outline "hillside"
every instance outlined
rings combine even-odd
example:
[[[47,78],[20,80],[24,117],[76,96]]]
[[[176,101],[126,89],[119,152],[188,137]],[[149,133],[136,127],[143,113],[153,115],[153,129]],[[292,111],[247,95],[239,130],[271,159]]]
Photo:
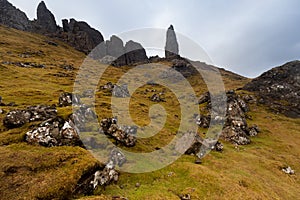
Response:
[[[86,149],[79,147],[64,146],[47,148],[37,145],[30,145],[25,142],[25,133],[40,122],[27,123],[20,128],[10,129],[3,126],[2,122],[8,110],[23,109],[28,106],[44,104],[48,105],[57,104],[61,92],[72,92],[77,72],[83,62],[85,55],[62,42],[39,35],[20,31],[0,26],[0,95],[5,105],[0,107],[6,113],[0,114],[0,130],[0,195],[2,199],[66,199],[71,198],[96,199],[117,199],[123,197],[131,199],[178,199],[180,195],[190,195],[192,199],[297,199],[300,182],[297,173],[300,169],[299,164],[300,150],[299,119],[293,119],[271,112],[262,104],[249,103],[250,108],[248,124],[260,126],[261,131],[257,137],[251,138],[251,144],[237,147],[230,142],[222,141],[225,149],[221,152],[213,151],[202,159],[202,164],[195,164],[195,156],[189,155],[184,155],[177,161],[163,169],[149,173],[138,174],[120,173],[119,181],[104,188],[100,186],[94,193],[95,197],[83,197],[78,185],[85,176],[90,175],[101,165]],[[180,121],[175,116],[180,115],[178,103],[173,93],[166,89],[165,97],[168,101],[158,103],[164,107],[168,114],[166,123],[162,131],[156,136],[150,138],[138,140],[132,151],[150,152],[163,145],[172,138]],[[112,116],[111,111],[111,98],[109,93],[99,88],[108,82],[117,83],[120,77],[133,66],[109,67],[97,86],[96,97],[96,109],[99,120]],[[145,93],[146,90],[162,91],[164,87],[157,85],[145,85],[137,90],[131,98],[130,103],[130,113],[135,122],[140,126],[148,124],[150,120],[148,114],[150,106],[157,103],[149,101],[149,97],[154,93]],[[227,90],[241,88],[251,80],[221,69],[222,77]],[[208,90],[200,75],[191,75],[188,79],[198,97]],[[66,119],[72,112],[72,107],[57,107],[58,115]],[[289,165],[296,171],[296,175],[286,175],[281,169]],[[243,96],[252,93],[248,91],[238,90],[237,93]],[[171,66],[172,62],[165,60],[163,64]]]

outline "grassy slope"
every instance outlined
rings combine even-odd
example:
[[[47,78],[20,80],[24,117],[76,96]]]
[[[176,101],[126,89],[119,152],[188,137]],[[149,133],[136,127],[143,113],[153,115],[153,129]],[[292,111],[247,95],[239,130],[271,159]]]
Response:
[[[195,165],[193,156],[183,156],[173,164],[159,171],[143,174],[128,174],[122,173],[118,184],[109,186],[104,190],[100,188],[96,193],[105,195],[93,199],[105,199],[115,195],[128,197],[132,199],[178,199],[178,194],[190,193],[193,199],[297,199],[297,189],[300,185],[298,175],[288,176],[280,171],[280,167],[291,165],[298,173],[300,152],[299,148],[300,142],[299,130],[300,126],[299,120],[290,119],[267,112],[264,108],[251,105],[251,113],[253,120],[248,123],[260,125],[262,132],[257,138],[253,138],[253,144],[241,147],[239,151],[230,144],[226,143],[224,153],[213,152],[203,159],[203,165]],[[45,197],[52,198],[63,195],[68,195],[74,188],[81,175],[93,166],[97,161],[86,151],[80,148],[66,147],[48,148],[30,146],[22,142],[26,131],[30,129],[28,124],[20,129],[6,130],[1,123],[0,142],[0,196],[10,199]],[[31,105],[57,103],[58,96],[61,91],[71,91],[76,74],[76,70],[72,71],[62,70],[61,65],[73,65],[77,70],[85,56],[62,43],[57,47],[49,45],[45,42],[47,38],[40,36],[0,27],[0,61],[29,62],[46,65],[46,69],[22,68],[11,65],[0,65],[0,94],[6,103],[13,101],[21,108]],[[148,139],[139,140],[134,151],[153,151],[155,147],[164,145],[171,139],[179,123],[177,117],[179,106],[177,101],[173,100],[161,103],[167,111],[168,115],[165,127],[158,136]],[[153,104],[148,98],[152,93],[143,94],[146,88],[154,88],[150,86],[143,86],[132,96],[130,109],[132,117],[139,125],[149,124],[148,109]],[[99,118],[111,116],[110,111],[110,98],[105,91],[97,91],[96,107]],[[249,80],[235,75],[225,71],[221,71],[227,89],[239,88]],[[108,81],[116,82],[129,68],[109,68],[99,86]],[[204,92],[203,81],[198,77],[193,77],[189,80],[198,95]],[[43,54],[33,54],[29,59],[18,56],[26,51],[37,52],[42,50]],[[60,115],[66,116],[71,112],[71,108],[58,109]],[[169,91],[165,94],[170,99],[174,99],[174,95]],[[60,73],[64,73],[66,77],[56,77]],[[134,187],[136,183],[142,184],[139,188]],[[7,111],[12,107],[2,107]],[[1,122],[5,115],[0,115]],[[157,86],[158,91],[163,89]]]

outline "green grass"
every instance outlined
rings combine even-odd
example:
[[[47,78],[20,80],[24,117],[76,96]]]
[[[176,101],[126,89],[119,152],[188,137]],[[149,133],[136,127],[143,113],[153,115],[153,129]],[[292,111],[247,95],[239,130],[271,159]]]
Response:
[[[275,115],[261,106],[251,105],[250,114],[254,120],[248,120],[249,125],[256,124],[263,130],[257,137],[252,138],[252,144],[235,149],[232,144],[224,142],[224,149],[222,153],[212,152],[203,159],[201,165],[194,164],[195,156],[184,155],[172,164],[160,170],[149,173],[137,174],[121,173],[119,183],[98,189],[93,197],[86,197],[82,199],[110,199],[114,196],[127,197],[131,199],[178,199],[178,195],[189,193],[193,199],[297,199],[300,182],[297,174],[300,170],[299,162],[300,152],[300,123],[299,119],[290,119],[280,115]],[[4,199],[59,199],[70,198],[81,176],[94,167],[98,162],[88,151],[78,147],[64,147],[46,148],[38,146],[30,146],[23,142],[25,134],[33,124],[27,124],[22,128],[7,130],[0,122],[0,196]],[[5,28],[0,26],[0,63],[4,61],[17,62],[29,62],[46,65],[46,69],[28,68],[21,68],[14,65],[8,65],[0,64],[0,93],[5,103],[15,102],[17,107],[0,107],[6,111],[39,104],[57,104],[59,95],[63,91],[72,91],[77,72],[85,56],[81,53],[58,41],[58,47],[48,45],[45,41],[51,39],[41,36]],[[165,108],[167,114],[166,123],[160,133],[150,138],[139,139],[135,148],[123,148],[135,152],[151,152],[157,147],[164,147],[174,136],[180,123],[180,106],[171,90],[166,90],[167,101],[159,104]],[[164,87],[147,85],[138,89],[130,99],[130,114],[133,121],[139,125],[146,125],[150,124],[149,111],[150,107],[156,104],[148,100],[152,93],[143,93],[147,89],[156,89],[159,93]],[[110,94],[104,91],[96,90],[96,109],[99,119],[112,116]],[[227,90],[241,87],[250,80],[225,71],[221,70],[222,77]],[[109,81],[116,83],[119,78],[131,68],[129,67],[115,68],[111,67],[106,70],[101,81],[97,83],[97,88]],[[202,78],[198,76],[193,76],[188,79],[196,94],[200,95],[207,90]],[[58,114],[66,119],[72,111],[72,107],[58,108]],[[289,165],[296,171],[296,175],[290,176],[283,173],[280,168]],[[63,70],[61,65],[73,65],[76,70],[72,71]],[[26,52],[32,52],[31,58],[23,58],[18,55]],[[60,73],[64,73],[67,77],[56,77]],[[5,114],[0,114],[0,121],[4,119]],[[209,79],[211,72],[205,72]],[[136,183],[140,183],[140,187],[136,187]],[[39,54],[34,52],[44,52]]]

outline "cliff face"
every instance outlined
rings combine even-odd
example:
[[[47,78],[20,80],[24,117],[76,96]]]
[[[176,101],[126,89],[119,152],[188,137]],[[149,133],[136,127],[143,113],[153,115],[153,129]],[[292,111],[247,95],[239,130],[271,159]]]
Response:
[[[0,24],[6,25],[6,26],[20,30],[27,31],[31,30],[32,28],[31,23],[24,12],[21,11],[14,6],[6,0],[0,0]]]
[[[76,49],[85,53],[86,54],[90,53],[93,49],[99,45],[96,57],[100,59],[106,56],[111,56],[118,59],[113,63],[117,66],[120,66],[128,64],[133,64],[137,62],[144,62],[149,60],[144,49],[141,44],[131,41],[127,42],[125,46],[122,40],[116,36],[112,36],[110,40],[104,41],[103,35],[97,30],[88,25],[86,22],[78,21],[74,19],[63,19],[62,21],[63,27],[59,27],[56,22],[55,17],[47,7],[44,1],[40,2],[37,8],[37,20],[31,21],[27,18],[26,14],[15,7],[6,0],[0,0],[0,24],[23,31],[28,31],[45,35],[64,41]]]

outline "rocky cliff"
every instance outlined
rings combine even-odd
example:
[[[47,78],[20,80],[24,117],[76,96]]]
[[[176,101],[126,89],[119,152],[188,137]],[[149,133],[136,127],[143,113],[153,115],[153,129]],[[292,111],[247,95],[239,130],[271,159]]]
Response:
[[[272,69],[264,73],[260,76],[252,80],[251,82],[244,86],[245,91],[246,90],[255,92],[259,97],[259,103],[269,106],[273,111],[284,114],[290,117],[300,118],[300,61],[293,61]]]
[[[31,21],[27,18],[26,14],[15,7],[6,0],[0,0],[0,24],[23,31],[28,31],[49,36],[63,41],[74,47],[74,48],[87,54],[91,52],[95,47],[99,46],[97,53],[97,58],[102,58],[106,56],[110,56],[118,59],[114,63],[115,65],[120,66],[128,64],[132,64],[138,62],[144,62],[149,60],[144,49],[141,44],[131,41],[127,42],[125,46],[122,40],[116,36],[112,36],[109,41],[104,41],[103,35],[97,30],[93,28],[85,22],[77,21],[74,19],[63,19],[62,21],[63,27],[59,27],[56,22],[55,17],[47,7],[44,1],[40,2],[37,8],[37,19]]]
[[[32,29],[31,23],[30,22],[25,13],[21,11],[14,6],[6,0],[0,0],[0,24],[6,25],[6,26],[14,28],[20,30],[27,31]]]

